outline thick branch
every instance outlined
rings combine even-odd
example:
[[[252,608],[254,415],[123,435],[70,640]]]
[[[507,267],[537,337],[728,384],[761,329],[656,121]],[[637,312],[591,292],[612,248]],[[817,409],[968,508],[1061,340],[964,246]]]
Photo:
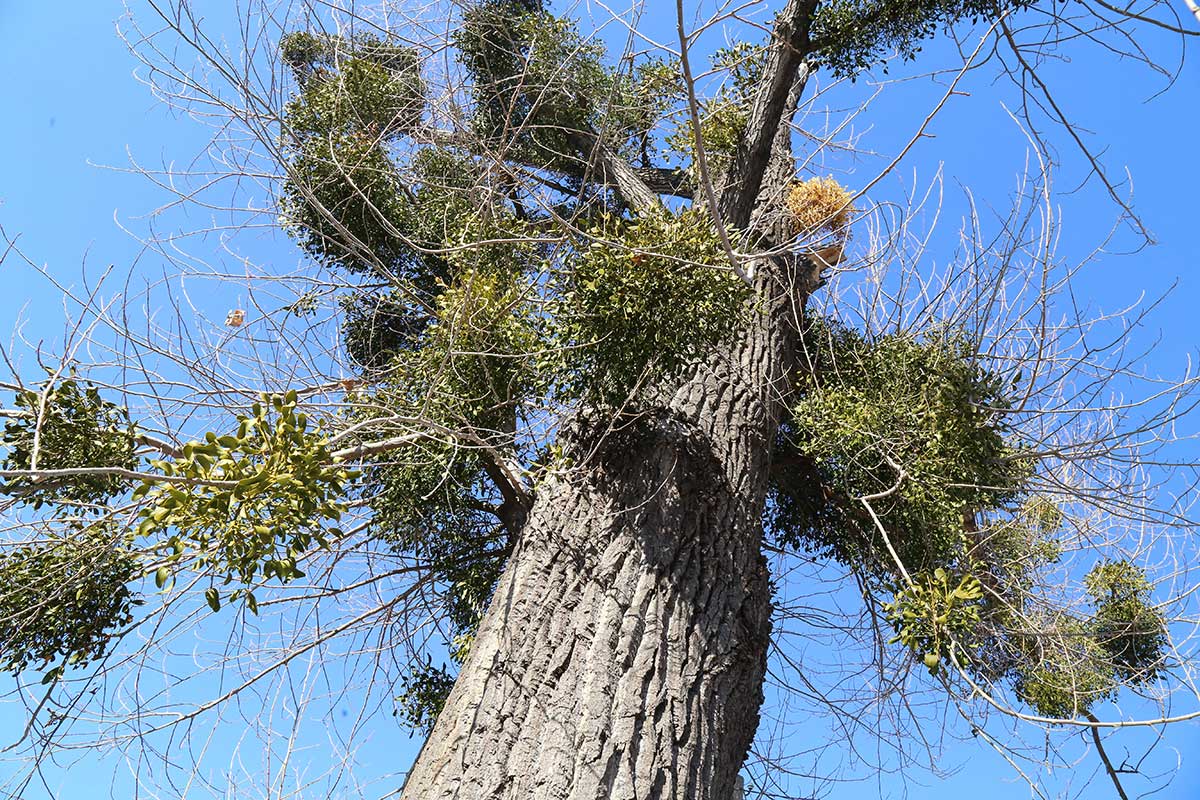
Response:
[[[649,188],[635,169],[624,159],[612,150],[595,134],[588,132],[576,132],[571,135],[571,143],[584,154],[589,164],[593,165],[602,181],[616,187],[621,196],[630,207],[639,211],[646,211],[660,204],[658,196]]]
[[[694,195],[694,190],[691,180],[683,170],[678,168],[654,167],[643,167],[633,169],[639,177],[651,191],[659,195],[669,195],[688,199],[692,199]]]
[[[496,463],[489,457],[482,462],[485,472],[501,494],[503,501],[496,513],[507,532],[512,536],[519,534],[525,523],[532,500],[528,492],[522,487],[510,468],[506,465]]]
[[[789,99],[806,58],[812,49],[808,33],[817,0],[790,0],[778,19],[746,128],[734,153],[719,207],[723,220],[733,228],[746,228],[768,165],[776,136],[789,103]]]
[[[576,169],[567,170],[560,165],[551,166],[526,159],[512,159],[513,153],[507,151],[502,159],[534,170],[550,172],[581,180],[587,177],[590,168],[592,179],[617,188],[632,206],[643,207],[640,202],[649,200],[654,195],[667,195],[691,199],[695,193],[691,181],[682,169],[667,167],[635,167],[601,142],[596,133],[579,131],[572,134],[571,143],[583,156]],[[438,146],[470,150],[478,143],[464,134],[427,127],[414,137],[418,141],[425,141]]]

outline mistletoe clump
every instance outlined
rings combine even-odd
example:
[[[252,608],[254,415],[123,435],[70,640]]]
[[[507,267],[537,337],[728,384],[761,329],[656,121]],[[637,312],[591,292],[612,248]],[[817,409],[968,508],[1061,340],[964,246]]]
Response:
[[[886,74],[886,61],[895,53],[906,62],[915,59],[921,48],[921,43],[930,38],[940,29],[964,21],[995,20],[1010,10],[1029,7],[1031,0],[902,0],[836,0],[821,5],[813,21],[811,36],[820,60],[836,77],[853,77],[881,63]]]
[[[96,386],[71,377],[46,384],[41,390],[26,389],[16,392],[15,405],[20,414],[11,419],[0,433],[0,446],[6,449],[1,465],[7,471],[82,469],[100,467],[114,467],[132,471],[137,465],[135,432],[126,409],[102,398]],[[81,474],[67,480],[34,476],[12,477],[0,483],[0,493],[16,495],[37,509],[46,503],[99,504],[122,490],[122,478],[111,474]]]
[[[630,220],[609,218],[589,234],[592,243],[574,260],[567,275],[557,323],[567,350],[570,371],[566,378],[570,390],[612,404],[621,404],[635,388],[676,373],[726,336],[742,321],[751,290],[734,273],[706,213],[692,210],[674,214],[661,209]]]
[[[1155,680],[1164,668],[1167,642],[1166,622],[1161,610],[1150,602],[1150,582],[1142,568],[1126,560],[1109,560],[1096,565],[1083,579],[1094,612],[1088,618],[1059,612],[1033,613],[1013,640],[1024,652],[1013,672],[1013,684],[1019,696],[1046,717],[1071,718],[1090,713],[1091,705],[1112,698],[1120,686],[1143,686]]]
[[[46,683],[58,677],[66,666],[81,667],[104,656],[118,629],[132,623],[135,606],[142,604],[129,586],[141,573],[140,561],[130,548],[130,541],[107,524],[73,522],[45,541],[0,550],[0,669],[16,673],[32,665],[46,666],[54,662],[62,662],[46,674]]]
[[[356,272],[401,276],[423,271],[424,260],[404,235],[417,217],[401,191],[404,181],[388,153],[387,142],[398,135],[411,132],[422,120],[425,89],[416,52],[371,38],[349,42],[299,31],[286,37],[281,45],[285,61],[290,64],[302,89],[285,108],[284,148],[292,155],[280,202],[284,225],[318,262]]]
[[[843,326],[816,324],[806,339],[814,376],[801,390],[780,446],[811,469],[819,489],[782,490],[774,504],[776,527],[788,541],[828,554],[847,564],[867,564],[879,574],[896,574],[895,556],[912,572],[928,571],[954,563],[968,542],[963,515],[977,515],[1019,499],[1035,464],[1007,441],[1005,382],[974,358],[974,349],[966,337],[950,332],[921,341],[900,334],[869,339]],[[869,512],[859,498],[871,498]],[[887,531],[889,542],[884,541],[880,527]]]
[[[986,683],[1006,680],[1020,699],[1044,716],[1063,719],[1084,715],[1123,686],[1145,685],[1161,672],[1167,639],[1165,617],[1150,601],[1150,584],[1142,569],[1126,561],[1103,562],[1083,579],[1094,613],[1081,616],[1043,599],[1047,569],[1060,558],[1056,539],[1069,520],[1057,503],[1032,489],[1037,460],[1012,441],[1010,381],[987,368],[968,338],[951,330],[921,340],[895,333],[871,339],[837,324],[814,322],[805,338],[812,378],[801,386],[775,457],[792,468],[777,473],[768,505],[768,526],[783,543],[833,557],[856,572],[869,590],[891,598],[879,603],[896,633],[895,638],[935,675],[961,670]]]
[[[1014,643],[1022,652],[1012,671],[1012,682],[1018,696],[1042,715],[1058,719],[1071,719],[1088,712],[1093,704],[1112,698],[1119,686],[1112,662],[1085,622],[1065,613],[1041,612],[1030,616],[1021,632],[1013,636]]]
[[[1095,611],[1089,624],[1095,639],[1107,654],[1122,679],[1143,684],[1154,679],[1162,668],[1167,639],[1166,623],[1162,610],[1150,602],[1151,585],[1143,570],[1127,561],[1115,560],[1101,563],[1091,570],[1083,581]]]
[[[145,498],[137,533],[143,537],[174,530],[160,545],[168,561],[155,572],[156,583],[162,589],[177,566],[190,559],[194,567],[206,568],[230,583],[236,580],[249,587],[258,575],[285,583],[304,576],[296,561],[314,545],[329,548],[329,537],[341,535],[335,525],[347,507],[341,499],[358,472],[346,468],[333,457],[322,434],[309,430],[308,416],[296,410],[297,394],[291,390],[284,395],[266,396],[252,406],[250,415],[240,417],[236,433],[219,436],[211,431],[204,440],[185,444],[180,458],[151,462],[169,481],[149,480],[134,490],[134,498]],[[218,610],[220,593],[214,586],[205,594],[209,605]],[[234,596],[244,596],[252,611],[257,609],[255,595],[239,588]]]

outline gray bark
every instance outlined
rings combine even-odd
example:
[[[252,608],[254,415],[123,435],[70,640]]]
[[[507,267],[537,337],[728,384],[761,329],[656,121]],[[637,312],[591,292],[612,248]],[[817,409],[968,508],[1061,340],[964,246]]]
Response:
[[[633,416],[613,422],[580,423],[570,440],[576,464],[539,490],[458,680],[404,787],[403,800],[728,800],[739,786],[738,775],[758,725],[770,630],[770,597],[761,526],[773,445],[791,388],[797,348],[799,309],[820,278],[810,262],[786,257],[759,260],[754,273],[760,311],[730,344]],[[781,15],[757,100],[719,205],[736,228],[746,228],[756,207],[754,236],[769,244],[778,226],[759,199],[779,194],[791,178],[790,137],[779,128],[801,90],[806,20],[814,2],[791,0]],[[658,201],[636,172],[602,151],[601,166],[631,204],[642,209]]]
[[[807,283],[782,259],[758,269],[760,288],[772,299],[736,345],[703,364],[656,408],[602,433],[582,427],[574,442],[582,463],[541,489],[456,685],[405,786],[404,800],[457,798],[523,800],[728,800],[757,726],[770,628],[768,575],[761,549],[761,519],[773,442],[783,410],[796,350],[794,308]]]

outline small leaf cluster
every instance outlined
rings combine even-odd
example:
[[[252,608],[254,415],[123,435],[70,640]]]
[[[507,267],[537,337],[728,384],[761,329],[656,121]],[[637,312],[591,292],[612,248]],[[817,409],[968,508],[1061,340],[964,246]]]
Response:
[[[1,463],[6,470],[52,470],[95,467],[118,467],[131,470],[137,465],[134,428],[125,409],[101,397],[98,387],[72,377],[44,385],[40,390],[29,389],[16,391],[15,406],[22,414],[9,420],[0,434],[0,445],[7,449]],[[11,478],[0,483],[0,493],[19,496],[37,509],[46,503],[100,504],[122,491],[122,477],[102,475],[73,475],[70,480],[40,480],[29,477]]]
[[[558,277],[563,284],[555,321],[567,368],[564,385],[568,394],[611,405],[621,405],[636,387],[677,373],[732,332],[747,312],[750,289],[733,273],[706,212],[687,209],[677,214],[659,208],[632,219],[608,217],[588,233],[589,244],[569,261],[569,269]]]
[[[406,726],[426,736],[430,733],[455,683],[455,677],[446,670],[445,666],[435,667],[431,664],[416,667],[403,679],[401,694],[396,698],[397,709],[394,715],[399,716]]]
[[[853,77],[882,63],[886,74],[886,61],[895,51],[905,62],[915,59],[923,41],[933,37],[940,27],[953,25],[963,20],[994,20],[1008,10],[1023,8],[1032,4],[1032,0],[890,0],[834,0],[819,6],[810,31],[821,63],[839,77]]]
[[[942,660],[949,655],[952,643],[966,640],[973,635],[981,620],[981,607],[984,601],[982,586],[978,579],[971,575],[956,576],[939,566],[931,572],[920,573],[913,578],[913,582],[897,593],[892,601],[884,605],[885,615],[896,631],[896,635],[889,643],[901,643],[922,656],[923,662],[933,675],[938,671]],[[960,662],[964,660],[963,653],[957,653]]]
[[[0,551],[0,669],[16,673],[32,665],[46,666],[58,660],[64,662],[48,674],[47,682],[61,674],[63,666],[84,666],[103,657],[117,630],[132,623],[134,608],[142,603],[129,587],[141,571],[138,557],[130,550],[130,542],[105,523],[73,521],[47,540]]]
[[[1085,576],[1084,583],[1095,610],[1090,624],[1096,640],[1108,655],[1122,680],[1142,683],[1153,679],[1161,669],[1167,641],[1166,622],[1162,611],[1150,603],[1151,585],[1143,570],[1127,561],[1115,560],[1100,563]]]
[[[220,436],[210,432],[204,440],[186,443],[180,458],[151,462],[167,477],[185,478],[185,482],[148,481],[133,492],[147,501],[140,512],[139,537],[167,533],[162,546],[167,562],[155,576],[160,588],[167,583],[170,573],[189,559],[197,566],[223,576],[226,585],[236,580],[248,586],[259,576],[285,583],[303,576],[296,561],[315,544],[328,549],[329,538],[341,535],[335,525],[346,508],[341,498],[357,474],[334,460],[321,433],[310,431],[307,416],[298,410],[295,391],[282,395],[267,396],[253,405],[249,416],[240,416],[236,433]],[[247,603],[254,607],[253,595],[246,594]]]

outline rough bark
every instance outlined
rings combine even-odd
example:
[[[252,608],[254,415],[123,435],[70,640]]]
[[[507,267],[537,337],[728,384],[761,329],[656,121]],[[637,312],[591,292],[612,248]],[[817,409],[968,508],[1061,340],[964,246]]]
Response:
[[[785,113],[793,109],[797,96],[797,83],[802,87],[808,72],[807,60],[811,51],[809,25],[817,4],[816,0],[790,0],[779,14],[746,127],[734,152],[718,208],[726,224],[737,229],[745,228],[759,199],[764,177],[776,148],[777,138]]]
[[[761,548],[761,520],[775,438],[793,380],[800,308],[820,277],[810,261],[786,257],[760,259],[754,272],[759,309],[739,336],[637,414],[615,423],[581,423],[570,439],[576,464],[540,489],[451,695],[406,782],[402,800],[731,800],[757,726],[770,632],[769,576]],[[803,87],[803,47],[812,0],[791,0],[781,15],[757,99],[720,205],[736,228],[746,228],[754,211],[754,239],[769,245],[778,228],[762,198],[780,193],[791,179],[790,136],[780,127]],[[603,172],[635,208],[658,203],[643,178],[609,152],[596,153]]]
[[[807,284],[782,258],[757,273],[769,307],[728,351],[712,357],[655,408],[602,432],[582,426],[574,441],[580,464],[541,490],[456,685],[405,787],[404,800],[455,798],[531,800],[728,799],[756,729],[769,636],[770,601],[765,560],[761,554],[761,519],[773,441],[783,409],[796,349],[794,309]]]

